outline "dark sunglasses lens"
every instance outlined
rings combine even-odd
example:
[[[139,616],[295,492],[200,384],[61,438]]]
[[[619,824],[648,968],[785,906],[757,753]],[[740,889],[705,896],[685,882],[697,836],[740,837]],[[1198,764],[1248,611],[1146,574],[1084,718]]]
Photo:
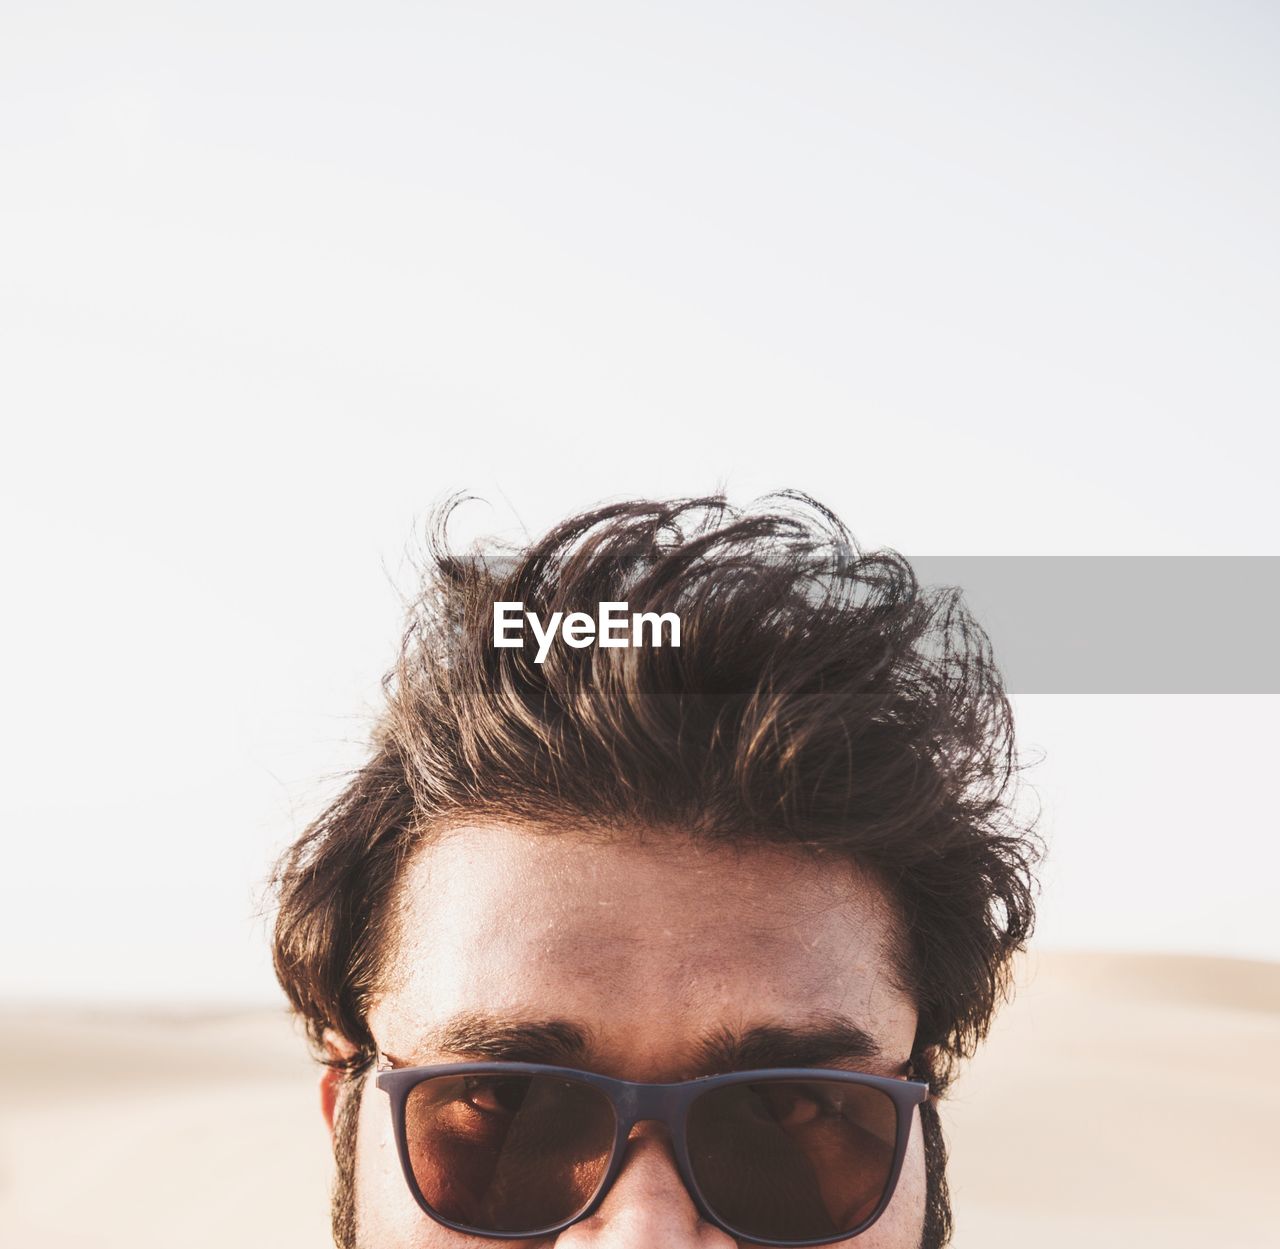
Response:
[[[577,1215],[592,1199],[605,1175],[615,1135],[615,1117],[611,1103],[600,1091],[579,1082],[539,1075],[503,1074],[470,1074],[430,1078],[413,1087],[406,1100],[405,1121],[408,1150],[414,1177],[425,1203],[446,1220],[482,1232],[531,1235],[554,1227]]]
[[[690,1107],[687,1134],[694,1177],[709,1208],[729,1227],[746,1239],[804,1241],[850,1233],[868,1221],[880,1203],[891,1178],[897,1143],[897,1112],[893,1100],[881,1090],[850,1082],[785,1079],[720,1086],[700,1096]]]

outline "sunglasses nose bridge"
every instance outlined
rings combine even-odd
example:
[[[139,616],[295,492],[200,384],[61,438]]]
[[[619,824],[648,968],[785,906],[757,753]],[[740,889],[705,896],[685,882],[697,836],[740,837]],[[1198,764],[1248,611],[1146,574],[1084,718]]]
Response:
[[[687,1096],[679,1086],[661,1085],[628,1084],[619,1090],[614,1102],[620,1119],[619,1127],[628,1133],[636,1124],[648,1121],[657,1121],[665,1124],[673,1136],[680,1125]]]

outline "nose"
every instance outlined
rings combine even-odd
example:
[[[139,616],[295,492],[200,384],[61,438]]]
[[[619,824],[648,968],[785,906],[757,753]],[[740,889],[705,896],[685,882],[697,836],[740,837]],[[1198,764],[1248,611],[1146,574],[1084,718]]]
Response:
[[[734,1238],[702,1219],[680,1177],[669,1141],[660,1125],[641,1123],[633,1130],[621,1170],[601,1206],[591,1217],[566,1229],[556,1240],[557,1249],[737,1249]]]

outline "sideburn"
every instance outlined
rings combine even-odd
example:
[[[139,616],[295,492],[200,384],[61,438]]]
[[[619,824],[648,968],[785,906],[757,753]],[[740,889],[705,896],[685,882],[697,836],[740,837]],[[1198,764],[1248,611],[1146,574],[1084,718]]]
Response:
[[[345,1078],[339,1091],[333,1143],[336,1171],[331,1202],[331,1226],[335,1249],[357,1249],[357,1218],[355,1181],[358,1123],[366,1072],[362,1070]]]
[[[924,1225],[921,1240],[921,1249],[941,1249],[950,1242],[953,1226],[950,1196],[946,1178],[947,1151],[940,1117],[935,1099],[931,1097],[921,1104],[919,1109],[924,1149],[926,1188],[925,1196],[926,1204]]]

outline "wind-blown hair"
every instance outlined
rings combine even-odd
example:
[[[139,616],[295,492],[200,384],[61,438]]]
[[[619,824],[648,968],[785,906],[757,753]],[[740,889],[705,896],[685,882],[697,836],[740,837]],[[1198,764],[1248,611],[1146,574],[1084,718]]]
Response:
[[[588,856],[591,837],[675,832],[710,842],[783,845],[844,856],[876,876],[897,906],[904,936],[893,967],[919,1008],[916,1061],[941,1091],[953,1066],[984,1034],[1008,983],[1009,959],[1031,933],[1037,840],[1012,814],[1016,765],[1011,711],[985,635],[968,613],[957,590],[920,588],[908,562],[891,551],[863,552],[829,509],[789,491],[744,511],[719,498],[614,503],[566,520],[528,548],[493,554],[451,552],[444,533],[449,507],[435,518],[423,591],[413,606],[367,762],[278,864],[274,960],[279,980],[317,1045],[330,1028],[358,1047],[351,1069],[366,1068],[374,1053],[366,1014],[380,987],[398,875],[412,851],[448,825],[481,816],[580,834]],[[493,606],[516,601],[543,617],[625,600],[633,611],[678,612],[681,646],[553,647],[537,665],[533,649],[493,646]]]

